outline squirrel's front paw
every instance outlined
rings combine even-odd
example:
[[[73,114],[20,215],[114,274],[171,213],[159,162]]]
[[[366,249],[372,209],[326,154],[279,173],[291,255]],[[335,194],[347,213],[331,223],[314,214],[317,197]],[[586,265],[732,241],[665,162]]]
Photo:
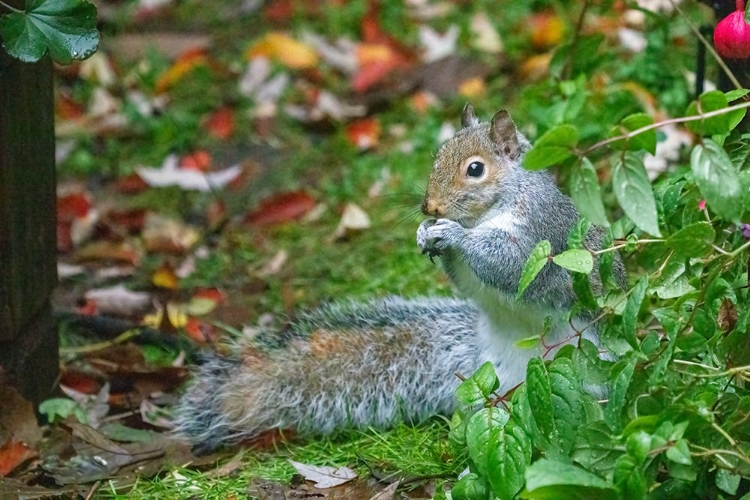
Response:
[[[430,219],[422,222],[417,231],[417,244],[422,249],[422,253],[428,255],[432,261],[433,256],[440,256],[443,251],[450,246],[456,237],[463,229],[459,224],[454,221],[447,219],[440,219],[436,220]]]

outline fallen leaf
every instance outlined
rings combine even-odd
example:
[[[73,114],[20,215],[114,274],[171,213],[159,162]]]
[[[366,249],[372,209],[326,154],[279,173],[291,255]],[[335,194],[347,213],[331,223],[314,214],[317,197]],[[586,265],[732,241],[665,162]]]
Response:
[[[203,344],[207,342],[213,342],[217,340],[216,332],[213,326],[207,323],[203,322],[196,318],[189,318],[184,328],[187,335],[196,342],[200,344]]]
[[[377,118],[368,118],[355,121],[348,125],[346,131],[348,140],[360,150],[366,150],[375,147],[379,142],[381,130],[380,123]]]
[[[246,53],[246,57],[250,59],[261,56],[276,60],[288,67],[294,69],[306,69],[315,67],[318,62],[318,56],[314,49],[307,45],[279,32],[272,32],[267,34],[253,45]]]
[[[37,455],[37,453],[25,444],[19,441],[15,441],[11,439],[0,448],[0,477],[5,477],[27,460]]]
[[[475,100],[485,95],[486,91],[486,87],[483,79],[479,78],[473,78],[462,81],[458,90],[459,94],[469,99]]]
[[[287,460],[306,480],[315,482],[315,487],[323,489],[335,487],[355,479],[357,475],[354,471],[346,467],[342,467],[336,468],[328,466],[322,466],[322,467],[304,464],[291,460]]]
[[[485,12],[480,12],[472,16],[470,26],[474,37],[471,42],[472,46],[482,51],[494,54],[502,52],[503,48],[503,43],[494,25]]]
[[[422,55],[422,61],[428,63],[436,61],[455,54],[459,31],[458,26],[452,24],[449,28],[443,35],[426,25],[422,25],[419,30],[419,39],[423,50]]]
[[[88,290],[84,295],[85,298],[95,303],[97,311],[101,314],[109,314],[119,316],[137,316],[148,310],[151,306],[151,295],[146,292],[139,292],[130,290],[121,283],[111,287]]]
[[[177,255],[181,255],[185,253],[200,240],[200,235],[198,230],[185,224],[179,220],[154,213],[149,213],[146,218],[142,232],[142,236],[145,249],[149,252],[162,253]]]
[[[257,275],[262,278],[266,278],[278,274],[288,259],[288,253],[284,250],[280,250],[258,271]]]
[[[157,287],[172,290],[177,290],[179,287],[179,279],[176,275],[175,271],[168,263],[164,263],[152,274],[151,283]]]
[[[115,187],[119,193],[130,195],[136,194],[148,189],[149,185],[143,180],[143,178],[136,173],[133,173],[126,176],[118,178],[115,182]]]
[[[5,375],[0,371],[0,407],[0,444],[10,440],[25,444],[31,447],[35,447],[42,437],[42,432],[37,423],[33,405],[20,394],[17,389],[6,382]]]
[[[227,107],[222,107],[209,115],[204,124],[204,126],[211,137],[222,140],[226,140],[232,136],[235,126],[235,120],[234,109]]]
[[[193,170],[204,173],[210,171],[212,164],[212,158],[209,152],[204,150],[200,150],[181,158],[179,164],[179,169]]]
[[[387,486],[387,487],[370,498],[370,500],[393,500],[396,491],[401,481],[396,481]]]
[[[150,187],[157,187],[178,186],[186,190],[195,190],[203,192],[209,192],[224,187],[238,177],[242,170],[238,164],[219,171],[204,173],[189,169],[178,169],[178,157],[170,154],[164,161],[160,168],[136,167],[136,172]]]
[[[536,13],[531,16],[531,43],[534,49],[541,51],[549,49],[554,47],[560,43],[565,33],[565,22],[556,14],[542,12],[544,13]]]
[[[280,193],[261,201],[257,209],[245,217],[245,223],[253,225],[270,225],[286,223],[300,218],[315,208],[316,204],[315,200],[310,194],[300,189],[299,191]]]
[[[199,66],[207,66],[209,63],[207,52],[203,47],[188,50],[184,52],[167,71],[160,76],[156,83],[155,88],[156,93],[159,94],[166,91]]]
[[[107,261],[115,261],[136,266],[140,260],[140,254],[129,244],[125,242],[96,241],[88,244],[75,252],[75,259],[77,262],[98,261],[102,260]]]
[[[334,239],[342,239],[362,231],[371,227],[370,219],[366,212],[357,205],[353,203],[349,203],[345,206],[339,225],[333,235]]]

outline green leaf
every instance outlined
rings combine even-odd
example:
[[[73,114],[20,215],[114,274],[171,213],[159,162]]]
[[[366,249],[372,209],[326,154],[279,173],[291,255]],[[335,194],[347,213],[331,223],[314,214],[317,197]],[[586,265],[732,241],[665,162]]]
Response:
[[[731,130],[729,120],[728,114],[724,113],[710,118],[694,121],[687,122],[686,126],[694,133],[705,136],[726,134]],[[727,98],[722,91],[714,90],[705,93],[699,96],[699,100],[691,102],[684,116],[692,116],[699,115],[699,109],[698,105],[700,104],[700,109],[703,113],[707,113],[725,108],[728,106]]]
[[[614,382],[612,384],[608,402],[604,410],[604,417],[607,424],[614,432],[621,430],[621,420],[620,415],[625,404],[627,393],[635,368],[636,360],[632,358],[630,359],[621,361],[615,365],[611,378]]]
[[[661,236],[658,225],[658,219],[653,192],[642,159],[629,152],[614,160],[613,185],[615,194],[626,215],[642,230],[656,236]]]
[[[595,310],[599,307],[595,297],[594,297],[588,275],[578,273],[574,273],[572,277],[573,279],[573,289],[576,294],[579,302],[584,308],[591,310]]]
[[[575,154],[573,150],[578,140],[578,130],[572,125],[565,124],[554,127],[541,136],[535,143],[532,149],[525,154],[523,162],[524,169],[533,170],[539,170],[560,163]]]
[[[645,478],[643,472],[632,456],[626,455],[622,455],[616,462],[614,467],[613,480],[615,484],[622,493],[620,498],[637,499],[644,499],[648,490]]]
[[[528,337],[514,342],[514,346],[523,349],[528,349],[536,347],[540,345],[541,337],[539,334],[534,336]]]
[[[510,416],[505,410],[497,407],[488,407],[481,409],[471,416],[467,424],[466,431],[466,442],[470,457],[477,467],[480,474],[485,477],[488,476],[487,461],[488,454],[492,449],[490,441],[490,436],[492,432],[499,432],[509,420]]]
[[[750,89],[735,89],[725,92],[725,96],[728,102],[732,102],[741,98],[750,93]],[[747,12],[747,6],[746,9]]]
[[[489,495],[489,489],[486,480],[473,473],[468,473],[455,484],[451,490],[451,497],[455,500],[487,500]]]
[[[586,425],[579,429],[576,435],[571,455],[574,461],[579,463],[589,470],[604,476],[613,469],[616,460],[622,455],[624,451],[623,447],[616,442],[611,435],[611,432],[604,422],[599,421]]]
[[[601,191],[597,175],[592,163],[588,158],[582,158],[578,168],[573,168],[570,183],[570,193],[576,207],[583,216],[594,224],[608,228],[610,224],[607,218],[601,196]]]
[[[655,154],[657,140],[656,129],[652,129],[627,139],[616,141],[610,144],[611,148],[619,150],[629,150],[634,151],[642,149],[652,154]],[[623,119],[618,127],[614,127],[610,132],[610,137],[622,135],[652,124],[654,123],[652,116],[642,113],[638,113],[630,115]]]
[[[617,498],[616,490],[603,479],[577,466],[544,458],[537,461],[526,469],[526,483],[525,490],[521,492],[520,497],[525,499],[544,500],[550,499],[560,500],[575,499],[579,500],[586,499],[596,500]]]
[[[77,402],[71,399],[63,398],[52,398],[42,402],[39,406],[39,413],[46,415],[51,424],[58,420],[63,420],[71,416],[75,416],[78,421],[84,424],[88,423],[84,410]]]
[[[717,472],[715,482],[716,486],[721,490],[731,495],[735,495],[739,486],[741,476],[737,474],[733,474],[724,469],[719,469]]]
[[[675,251],[675,255],[692,258],[701,257],[712,251],[712,245],[716,236],[715,231],[709,222],[699,222],[687,226],[676,232],[667,239],[666,244]]]
[[[99,41],[99,34],[96,28],[97,16],[96,6],[84,0],[33,0],[27,3],[27,10],[23,13],[13,12],[0,18],[0,34],[4,40],[4,47],[10,55],[26,62],[37,62],[48,50],[52,59],[58,63],[65,64],[90,57],[97,49]]]
[[[531,460],[531,443],[524,430],[517,424],[511,422],[491,436],[487,465],[489,482],[493,492],[500,499],[512,499],[524,485],[526,468]]]
[[[634,349],[638,349],[638,343],[636,337],[636,330],[637,318],[648,287],[648,275],[644,274],[636,284],[627,300],[622,316],[623,336]]]
[[[552,439],[556,436],[554,421],[554,416],[551,397],[551,390],[549,376],[543,360],[537,357],[530,360],[527,366],[526,385],[528,399],[530,404],[530,408],[537,426],[541,434],[548,439]]]
[[[466,405],[474,405],[482,403],[499,387],[499,381],[493,365],[488,361],[483,364],[477,371],[468,378],[462,382],[456,390],[456,397],[459,402]]]
[[[573,362],[567,358],[556,358],[549,366],[548,376],[550,384],[551,401],[555,424],[560,445],[564,453],[569,453],[572,447],[577,429],[584,424],[584,412],[582,402],[583,395],[581,381],[573,366]]]
[[[593,258],[591,254],[588,250],[578,249],[570,249],[553,257],[553,262],[558,265],[568,270],[585,274],[590,274],[593,269]]]
[[[524,265],[522,272],[518,290],[516,296],[516,300],[520,299],[526,289],[541,271],[547,263],[552,250],[551,243],[547,240],[541,240],[534,248],[531,252]]]
[[[680,439],[675,442],[673,446],[667,449],[666,454],[667,458],[672,461],[684,465],[691,465],[693,462],[689,449],[687,440],[683,439]]]
[[[691,156],[691,166],[696,183],[711,209],[724,219],[739,224],[742,213],[742,195],[739,176],[736,168],[725,151],[720,146],[710,139],[705,139],[702,145],[697,145],[693,150]]]

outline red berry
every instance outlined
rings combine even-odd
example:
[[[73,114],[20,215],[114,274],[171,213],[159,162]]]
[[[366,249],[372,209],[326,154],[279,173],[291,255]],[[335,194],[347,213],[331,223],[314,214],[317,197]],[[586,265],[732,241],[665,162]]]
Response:
[[[744,10],[745,4],[744,0],[736,0],[736,10],[718,23],[714,32],[714,43],[716,51],[723,57],[729,59],[744,59],[750,57],[750,26],[745,22],[744,15]]]

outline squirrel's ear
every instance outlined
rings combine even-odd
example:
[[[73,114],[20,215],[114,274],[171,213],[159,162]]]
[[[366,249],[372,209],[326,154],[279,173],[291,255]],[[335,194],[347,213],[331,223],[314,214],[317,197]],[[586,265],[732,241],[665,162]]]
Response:
[[[479,121],[475,114],[472,106],[467,102],[465,106],[464,106],[461,118],[461,124],[463,128],[467,128],[479,124]]]
[[[520,153],[520,146],[517,134],[517,129],[510,116],[506,110],[500,110],[494,116],[491,122],[490,131],[490,137],[495,144],[499,146],[500,151],[510,157],[515,159]]]

